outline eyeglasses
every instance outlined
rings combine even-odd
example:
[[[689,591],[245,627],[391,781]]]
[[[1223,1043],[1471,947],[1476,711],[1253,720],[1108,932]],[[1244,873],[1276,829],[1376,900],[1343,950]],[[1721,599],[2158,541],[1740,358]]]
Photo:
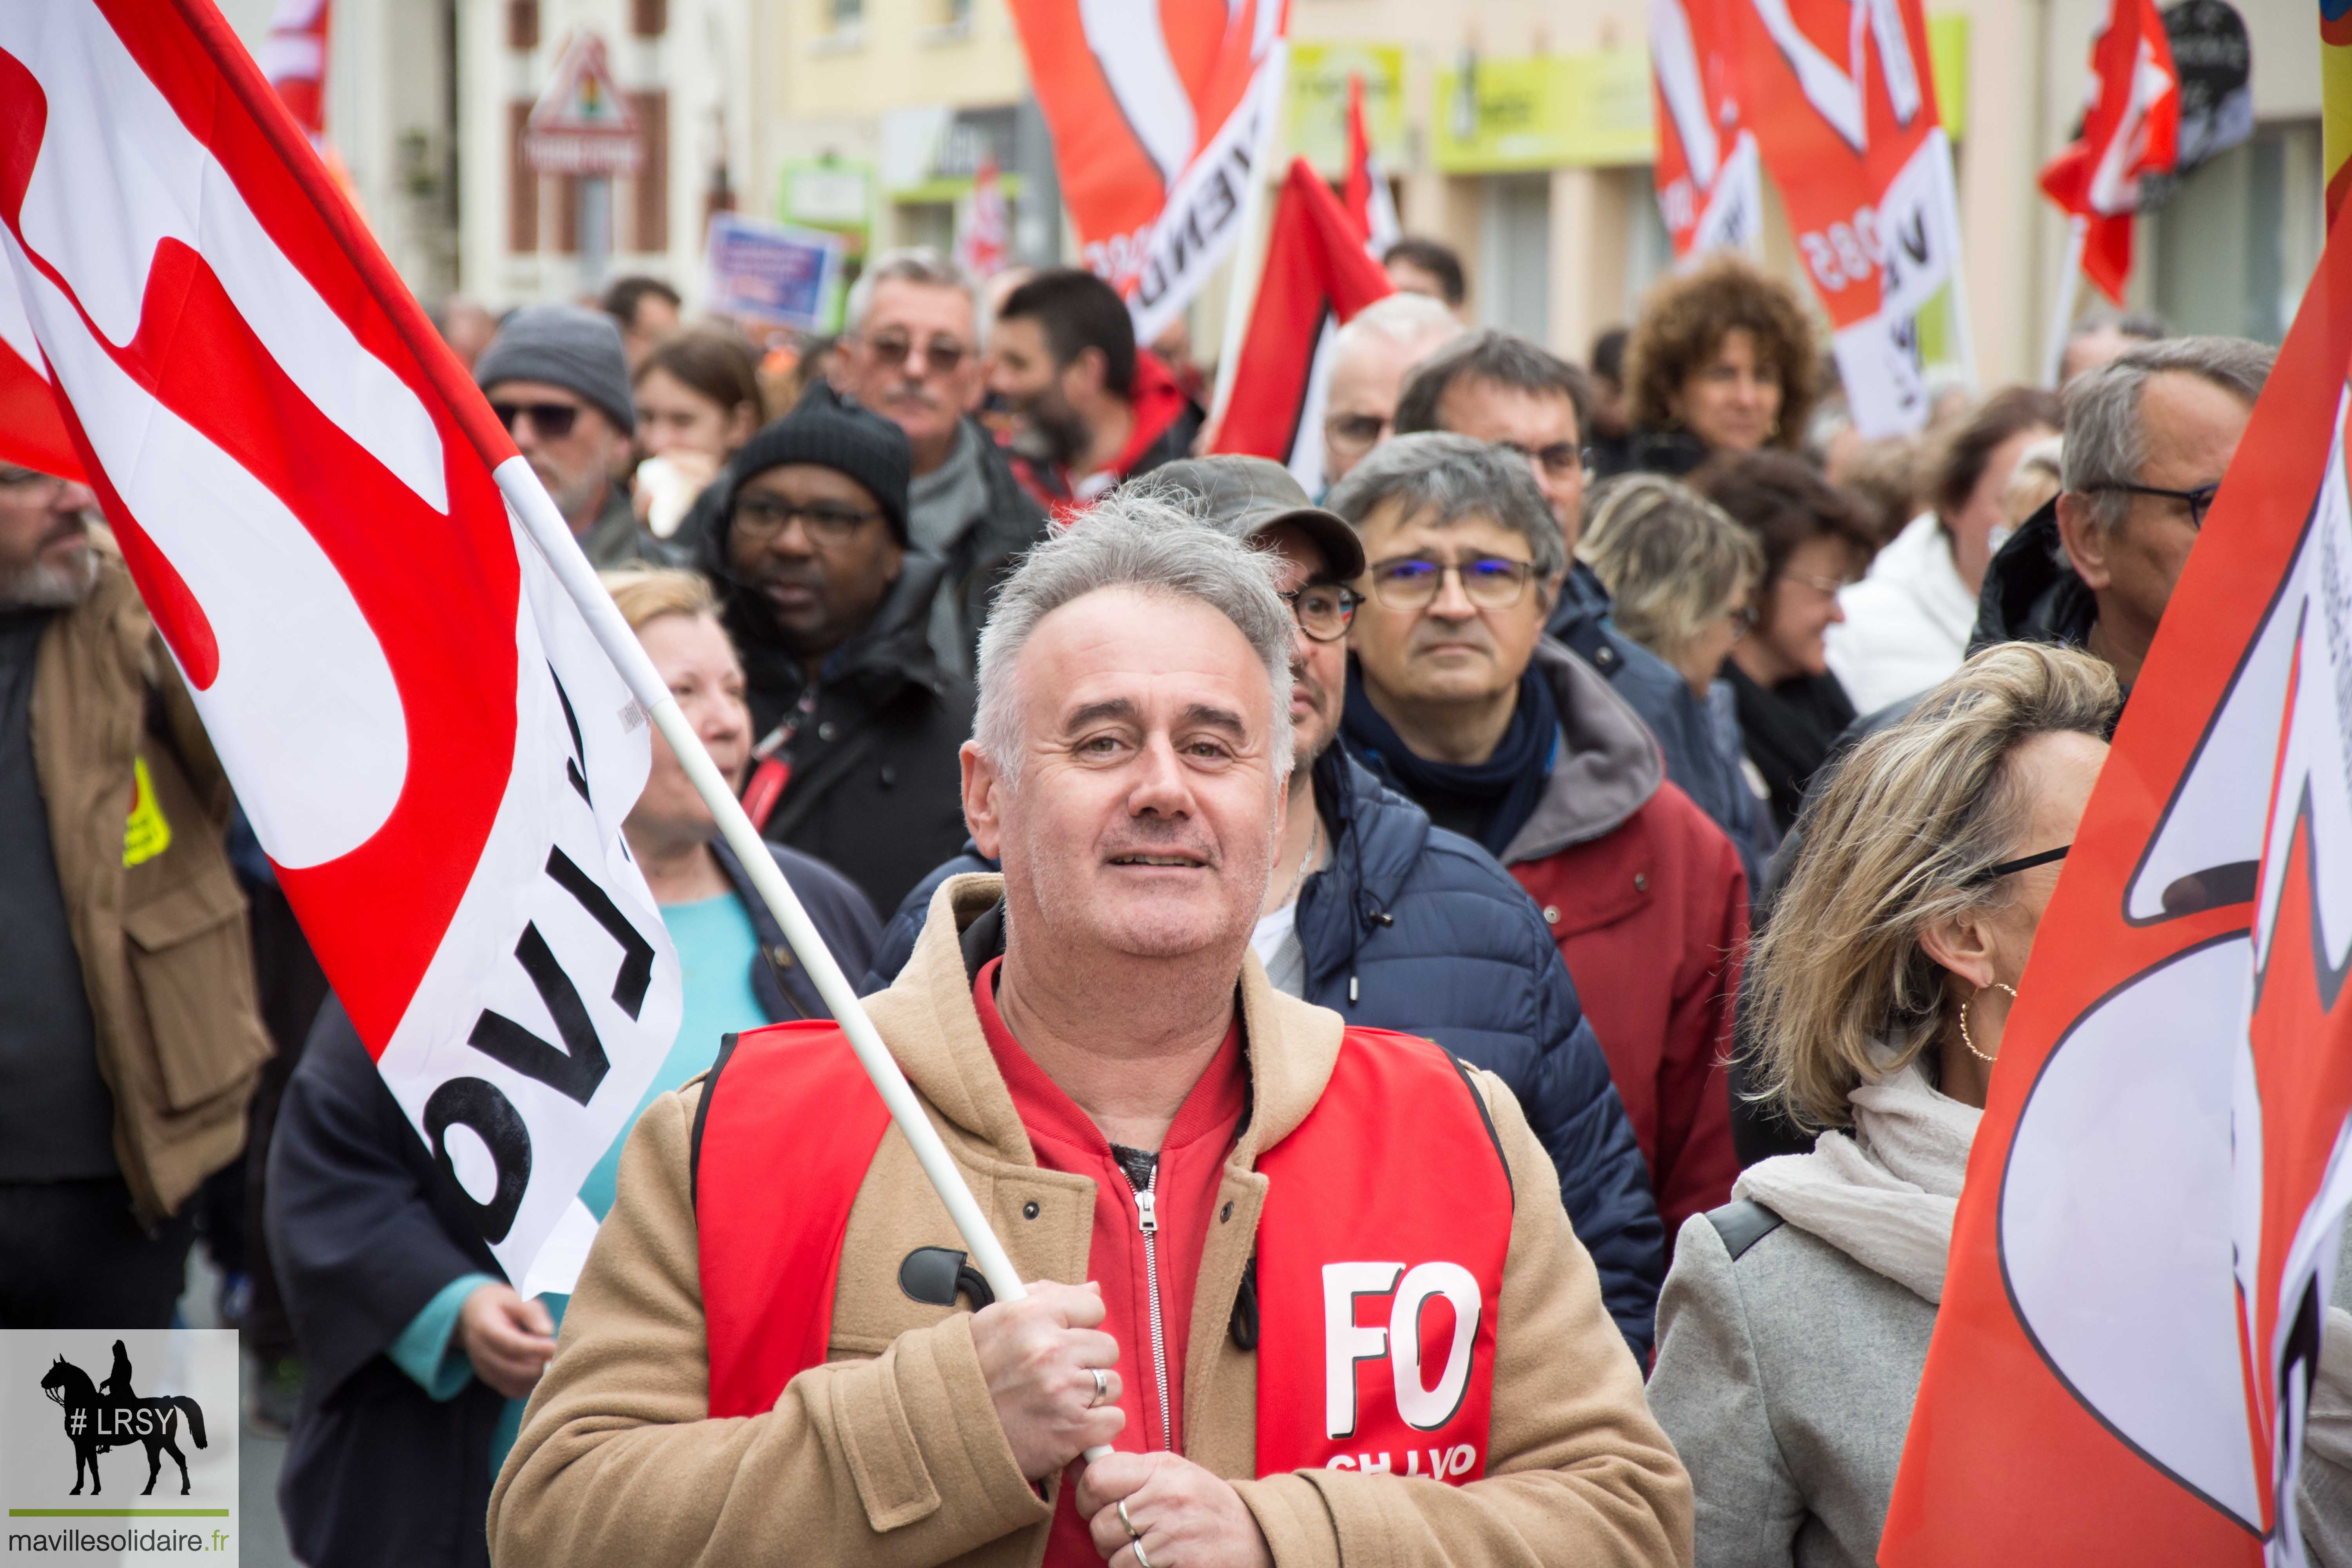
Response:
[[[918,349],[908,335],[887,332],[866,341],[868,349],[882,364],[888,367],[906,366],[909,375],[922,374],[913,362]],[[952,375],[971,352],[966,345],[947,337],[935,337],[920,350],[922,363],[932,374]]]
[[[856,510],[827,502],[796,502],[767,492],[754,492],[739,497],[733,513],[733,527],[744,536],[761,541],[778,538],[798,519],[813,541],[833,545],[846,542],[866,525],[884,515],[876,510]]]
[[[2200,530],[2219,489],[2218,483],[2202,486],[2193,489],[2183,490],[2130,483],[2116,482],[2098,485],[2093,488],[2104,490],[2155,497],[2177,500],[2186,504],[2192,528]]]
[[[1969,879],[1972,884],[1988,883],[2011,874],[2064,860],[2073,847],[2069,844],[2016,859],[1996,864],[1982,870]]]
[[[1553,479],[1565,479],[1582,470],[1588,464],[1588,449],[1574,443],[1565,442],[1554,443],[1539,448],[1530,448],[1521,444],[1507,441],[1496,441],[1490,445],[1516,453]]]
[[[1469,603],[1479,609],[1501,609],[1514,606],[1523,598],[1535,570],[1530,563],[1483,555],[1457,564],[1434,561],[1422,556],[1404,556],[1376,563],[1369,569],[1373,597],[1388,609],[1417,610],[1435,602],[1446,576],[1454,575]]]
[[[1727,613],[1735,626],[1735,640],[1753,633],[1760,622],[1760,613],[1758,605],[1749,603]]]
[[[1345,635],[1361,598],[1351,590],[1338,584],[1316,584],[1277,595],[1288,605],[1300,632],[1315,641],[1334,642]]]
[[[548,439],[562,439],[570,434],[582,409],[580,405],[546,402],[524,404],[492,402],[492,412],[504,428],[513,434],[519,417],[529,416],[536,435]]]
[[[1785,570],[1780,574],[1779,580],[1795,582],[1810,588],[1816,592],[1833,598],[1839,595],[1847,584],[1841,580],[1832,579]]]
[[[1327,438],[1335,448],[1349,454],[1360,454],[1370,449],[1385,437],[1391,428],[1391,419],[1368,414],[1332,415],[1324,421]]]

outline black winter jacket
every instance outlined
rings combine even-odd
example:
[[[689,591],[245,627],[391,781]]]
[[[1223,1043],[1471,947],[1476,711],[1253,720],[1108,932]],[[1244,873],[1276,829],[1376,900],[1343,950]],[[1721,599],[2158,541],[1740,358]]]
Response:
[[[936,557],[910,550],[869,626],[824,658],[813,707],[779,754],[792,766],[791,780],[763,828],[766,837],[814,857],[849,878],[877,910],[895,909],[907,889],[963,841],[959,749],[972,730],[973,697],[969,684],[942,673],[929,641],[929,609],[946,566]],[[698,543],[700,568],[720,587],[723,619],[743,661],[755,736],[764,736],[794,711],[808,685],[804,663],[782,638],[758,588],[735,580],[726,562],[731,508]]]
[[[1433,826],[1423,810],[1390,791],[1335,745],[1314,766],[1317,805],[1333,838],[1329,860],[1300,889],[1296,927],[1307,961],[1305,999],[1339,1013],[1349,1024],[1421,1034],[1508,1083],[1559,1172],[1562,1199],[1577,1235],[1595,1259],[1607,1307],[1638,1358],[1647,1364],[1665,1243],[1644,1163],[1603,1057],[1540,912],[1508,872],[1472,841]],[[967,842],[963,854],[923,879],[887,928],[866,992],[888,985],[909,957],[934,889],[950,875],[999,869]]]
[[[1045,511],[1016,480],[1004,452],[975,420],[965,421],[977,440],[978,458],[986,495],[986,509],[943,552],[947,569],[940,591],[955,600],[958,642],[955,668],[967,671],[975,667],[978,637],[998,593],[1024,552],[1044,540],[1048,530]],[[950,650],[937,649],[944,659]]]
[[[2034,513],[2005,542],[1989,564],[1979,595],[1978,618],[1968,650],[1971,655],[1997,643],[2019,640],[2084,648],[2097,616],[2096,598],[2074,570],[2061,545],[2054,498]]]

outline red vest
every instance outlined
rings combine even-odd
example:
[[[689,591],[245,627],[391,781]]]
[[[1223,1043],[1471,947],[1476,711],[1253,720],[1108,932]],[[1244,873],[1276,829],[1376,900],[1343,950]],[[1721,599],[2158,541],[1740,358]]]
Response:
[[[1486,1472],[1496,1323],[1514,1204],[1509,1176],[1484,1103],[1455,1060],[1429,1041],[1385,1031],[1349,1028],[1323,1096],[1297,1129],[1255,1162],[1270,1183],[1256,1237],[1258,1324],[1256,1455],[1261,1475],[1319,1467],[1385,1469],[1462,1483]],[[695,1194],[712,1417],[758,1415],[772,1408],[792,1376],[825,1360],[841,1248],[852,1204],[888,1127],[887,1112],[835,1024],[785,1023],[730,1037],[704,1088],[695,1131]]]

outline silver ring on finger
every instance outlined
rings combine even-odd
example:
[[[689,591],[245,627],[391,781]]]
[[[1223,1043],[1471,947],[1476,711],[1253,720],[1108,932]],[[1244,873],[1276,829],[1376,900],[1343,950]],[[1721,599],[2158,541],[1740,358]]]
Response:
[[[1129,1546],[1135,1556],[1139,1568],[1153,1568],[1153,1565],[1146,1556],[1141,1542],[1141,1538],[1139,1536],[1129,1542]]]
[[[1101,1368],[1088,1368],[1094,1381],[1094,1392],[1087,1403],[1087,1408],[1094,1408],[1103,1404],[1108,1398],[1108,1384],[1106,1371]]]
[[[1142,1532],[1136,1527],[1128,1512],[1126,1500],[1122,1499],[1118,1504],[1116,1510],[1120,1522],[1127,1531],[1130,1542],[1139,1542]]]

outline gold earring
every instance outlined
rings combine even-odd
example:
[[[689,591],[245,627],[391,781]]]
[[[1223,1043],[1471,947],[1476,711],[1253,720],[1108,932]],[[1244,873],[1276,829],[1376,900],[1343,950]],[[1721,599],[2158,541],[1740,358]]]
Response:
[[[1968,1024],[1968,1008],[1976,994],[1989,987],[1981,987],[1964,1002],[1959,1011],[1959,1025],[1964,1045],[1971,1053],[1988,1064],[1997,1061],[1997,1056],[1990,1056],[1976,1047],[1970,1036]],[[2004,983],[1995,982],[1990,988],[2005,991],[2013,1000],[2018,996],[2015,989]]]

